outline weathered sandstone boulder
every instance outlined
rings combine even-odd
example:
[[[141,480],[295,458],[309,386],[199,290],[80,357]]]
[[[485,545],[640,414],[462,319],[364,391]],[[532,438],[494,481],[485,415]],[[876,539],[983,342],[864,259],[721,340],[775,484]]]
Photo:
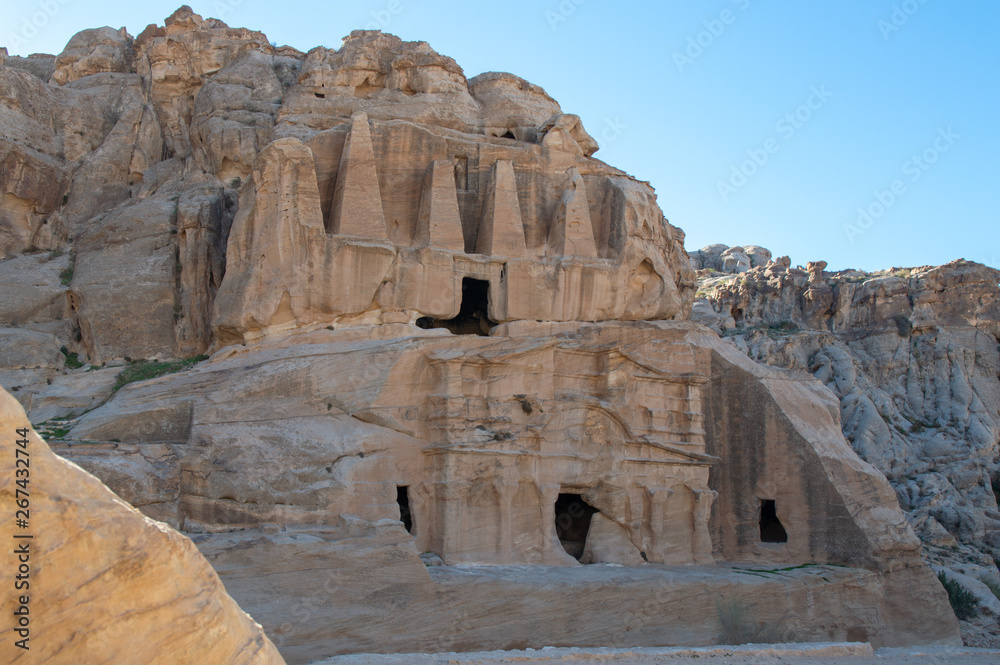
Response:
[[[54,70],[56,56],[49,54],[43,54],[37,53],[24,57],[8,55],[6,47],[0,47],[0,66],[5,66],[24,70],[30,73],[45,82],[48,82]]]
[[[55,369],[61,368],[65,362],[57,340],[54,336],[44,333],[21,329],[0,329],[0,369],[50,368]]]
[[[715,244],[689,253],[692,268],[696,270],[701,270],[720,271],[722,266],[720,260],[722,253],[728,250],[729,246],[722,244]]]
[[[228,595],[213,570],[187,538],[160,523],[150,520],[116,496],[90,474],[54,454],[35,432],[16,401],[0,388],[0,452],[0,501],[13,509],[15,498],[29,502],[27,527],[18,528],[10,518],[0,528],[3,540],[18,552],[20,595],[7,606],[15,615],[23,607],[22,635],[9,628],[8,662],[87,663],[101,662],[142,663],[217,663],[267,665],[285,662],[259,627]],[[13,589],[15,570],[12,565],[4,568],[3,583]],[[12,642],[24,638],[25,649],[17,648]]]
[[[215,19],[204,20],[187,6],[183,6],[167,19],[165,27],[148,26],[135,41],[136,57],[135,70],[149,88],[149,98],[155,110],[164,139],[165,150],[169,155],[185,158],[191,155],[192,139],[191,133],[195,123],[195,103],[203,84],[212,76],[250,50],[257,50],[269,55],[272,50],[264,33],[240,28],[230,28],[224,23]],[[224,104],[229,102],[217,96],[216,100]]]
[[[109,72],[125,73],[129,71],[131,64],[133,41],[124,28],[117,30],[107,27],[97,29],[83,30],[72,37],[64,50],[55,60],[55,69],[51,76],[51,83],[62,85],[96,73]]]

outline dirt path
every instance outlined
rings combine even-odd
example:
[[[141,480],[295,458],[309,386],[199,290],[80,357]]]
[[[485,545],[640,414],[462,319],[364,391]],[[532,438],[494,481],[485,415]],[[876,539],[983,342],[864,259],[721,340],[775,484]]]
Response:
[[[812,643],[784,645],[749,645],[729,647],[608,649],[604,648],[547,648],[538,650],[432,654],[365,654],[341,656],[316,662],[312,665],[500,665],[557,663],[561,665],[584,665],[596,663],[623,665],[786,665],[804,665],[814,663],[832,665],[1000,665],[1000,650],[973,649],[956,647],[936,647],[872,650],[868,644],[844,643]]]

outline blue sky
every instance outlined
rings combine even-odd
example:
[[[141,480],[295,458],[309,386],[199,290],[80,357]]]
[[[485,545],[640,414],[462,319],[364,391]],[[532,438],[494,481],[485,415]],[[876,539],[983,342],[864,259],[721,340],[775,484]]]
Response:
[[[216,0],[190,3],[197,13],[265,32],[271,40],[306,50],[316,45],[335,46],[354,28],[379,27],[405,39],[427,41],[439,52],[455,58],[469,77],[485,71],[511,71],[545,88],[568,113],[576,113],[603,147],[596,156],[654,185],[667,218],[686,232],[688,250],[713,243],[760,244],[799,263],[823,259],[834,269],[924,265],[964,258],[1000,267],[1000,232],[997,210],[1000,144],[1000,3],[987,0],[948,2],[944,0],[735,0],[632,2],[597,0],[512,0],[480,3],[420,0],[356,0],[352,2],[266,2],[262,0]],[[173,12],[179,2],[45,0],[11,3],[0,1],[0,42],[13,53],[58,52],[76,30],[104,25],[125,26],[134,35]]]

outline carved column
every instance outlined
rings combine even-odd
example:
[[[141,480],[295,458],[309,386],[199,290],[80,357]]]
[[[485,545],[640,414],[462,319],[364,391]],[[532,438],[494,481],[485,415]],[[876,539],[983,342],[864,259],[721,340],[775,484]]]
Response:
[[[466,523],[466,497],[470,487],[470,483],[462,481],[449,480],[438,486],[438,494],[443,504],[441,530],[442,528],[442,550],[439,554],[446,564],[451,565],[462,562],[464,555],[464,534]]]
[[[673,493],[673,489],[652,488],[648,489],[650,500],[650,519],[651,546],[646,551],[648,561],[662,563],[665,559],[665,553],[669,540],[663,529],[667,511],[667,504]]]
[[[712,543],[709,525],[712,505],[718,494],[715,490],[693,490],[695,498],[694,515],[694,536],[692,544],[692,553],[695,564],[714,564],[714,558],[712,552]]]
[[[513,519],[514,501],[518,488],[518,484],[498,479],[495,483],[495,487],[500,499],[500,526],[498,559],[497,563],[517,563],[513,547]]]
[[[556,484],[539,485],[541,525],[540,532],[542,536],[542,564],[564,563],[563,557],[558,556],[563,549],[558,540],[555,523],[555,506],[560,490],[560,485]]]
[[[432,484],[421,482],[409,486],[409,496],[412,525],[412,532],[418,552],[422,552],[432,549],[431,539],[430,539],[432,515],[431,510],[433,504],[430,497]]]

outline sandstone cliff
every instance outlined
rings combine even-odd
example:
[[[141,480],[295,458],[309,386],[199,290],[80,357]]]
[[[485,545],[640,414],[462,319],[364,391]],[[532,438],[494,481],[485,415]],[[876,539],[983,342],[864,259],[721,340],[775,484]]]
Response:
[[[752,601],[759,616],[799,640],[866,640],[878,645],[958,643],[958,631],[944,590],[920,558],[920,544],[885,476],[857,456],[843,436],[837,399],[820,381],[765,367],[690,318],[697,285],[681,231],[667,223],[650,186],[592,157],[598,145],[544,90],[509,73],[483,73],[468,80],[457,63],[422,44],[367,30],[351,33],[339,49],[275,47],[261,33],[202,18],[186,7],[135,37],[109,27],[80,32],[59,56],[0,57],[0,379],[53,441],[56,451],[92,472],[140,511],[191,535],[237,601],[260,621],[290,663],[356,650],[387,652],[587,644],[621,645],[710,644],[720,640],[719,604]],[[741,269],[771,265],[765,249],[702,257]]]
[[[4,58],[0,64],[0,260],[0,282],[11,301],[0,313],[0,323],[43,331],[95,363],[118,358],[189,357],[224,343],[293,325],[328,325],[354,317],[413,321],[424,316],[448,320],[459,313],[462,281],[470,271],[493,286],[492,321],[685,318],[694,288],[680,231],[666,223],[650,187],[591,157],[597,147],[576,116],[566,114],[542,89],[510,74],[487,73],[468,80],[455,62],[426,45],[375,32],[356,31],[336,51],[318,46],[307,54],[270,45],[264,34],[202,18],[185,7],[136,37],[108,28],[80,32],[57,58]]]
[[[980,581],[1000,582],[996,565],[1000,557],[1000,446],[1000,270],[960,260],[943,266],[888,270],[872,274],[853,270],[830,273],[823,262],[811,263],[804,269],[791,267],[787,257],[755,264],[731,259],[746,253],[738,247],[713,246],[692,254],[693,265],[700,270],[701,286],[692,318],[716,329],[757,361],[815,375],[839,398],[843,432],[861,457],[875,465],[893,484],[901,506],[922,542],[926,559],[965,576],[965,584],[989,601],[992,596]],[[980,644],[988,640],[973,635],[969,638]],[[983,619],[996,632],[994,619]]]

